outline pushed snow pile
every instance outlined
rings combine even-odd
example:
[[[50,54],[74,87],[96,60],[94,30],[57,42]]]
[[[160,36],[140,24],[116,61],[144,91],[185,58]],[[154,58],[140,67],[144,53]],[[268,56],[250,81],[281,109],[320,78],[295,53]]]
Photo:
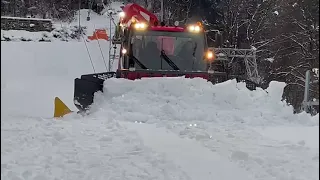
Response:
[[[148,78],[134,81],[122,79],[108,79],[104,85],[104,93],[97,93],[93,108],[96,112],[91,114],[90,118],[98,118],[102,117],[111,118],[120,122],[137,122],[132,124],[140,125],[135,128],[143,138],[146,145],[158,151],[164,152],[168,157],[172,157],[187,173],[200,169],[205,170],[207,166],[216,169],[214,164],[205,164],[206,161],[201,159],[203,155],[211,158],[215,155],[207,155],[201,151],[186,155],[194,166],[190,168],[183,166],[190,163],[184,163],[183,156],[197,148],[192,146],[181,148],[182,142],[173,140],[174,138],[165,138],[166,131],[173,132],[182,139],[191,139],[198,142],[213,152],[245,169],[256,180],[264,180],[277,179],[290,180],[294,179],[301,180],[319,179],[319,148],[317,143],[319,131],[318,119],[305,113],[293,114],[292,108],[281,101],[282,94],[285,84],[278,82],[272,82],[267,90],[258,89],[254,91],[247,90],[244,83],[238,83],[234,80],[214,85],[202,79],[168,78]],[[151,123],[164,128],[163,133],[153,130],[146,131]],[[227,172],[235,172],[218,161],[211,161],[225,168]],[[298,130],[304,134],[298,137],[291,133]],[[234,175],[233,179],[248,179]],[[197,179],[209,179],[220,178],[215,175],[213,177]],[[311,130],[310,134],[306,135]]]
[[[199,78],[194,79],[180,78],[153,78],[133,81],[122,79],[110,79],[105,82],[104,94],[97,94],[93,109],[104,104],[101,109],[110,113],[114,113],[114,118],[119,120],[124,119],[124,120],[137,119],[144,122],[156,119],[167,121],[175,120],[184,121],[190,121],[194,120],[201,121],[219,121],[222,123],[244,123],[252,125],[260,125],[274,123],[274,124],[295,123],[313,124],[308,114],[294,115],[291,107],[286,105],[286,103],[281,101],[283,90],[285,84],[280,82],[271,82],[270,87],[266,90],[258,89],[254,91],[250,91],[245,87],[245,83],[237,83],[235,79],[219,84],[214,85],[207,81]],[[118,109],[129,113],[123,114],[116,114]]]

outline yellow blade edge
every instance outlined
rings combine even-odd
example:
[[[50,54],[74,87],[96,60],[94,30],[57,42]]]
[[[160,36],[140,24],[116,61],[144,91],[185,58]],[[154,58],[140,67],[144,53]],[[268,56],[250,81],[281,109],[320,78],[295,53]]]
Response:
[[[55,97],[54,104],[54,118],[56,118],[63,117],[63,116],[72,112],[58,97]]]

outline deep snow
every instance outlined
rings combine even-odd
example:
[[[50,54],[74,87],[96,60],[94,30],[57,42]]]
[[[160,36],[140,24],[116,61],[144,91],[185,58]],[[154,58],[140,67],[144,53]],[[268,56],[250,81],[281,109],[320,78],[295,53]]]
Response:
[[[117,79],[111,79],[105,82],[104,94],[96,94],[96,104],[93,109],[98,108],[93,117],[110,117],[121,122],[143,122],[149,124],[155,124],[168,130],[183,138],[189,138],[199,142],[213,152],[212,157],[216,154],[237,164],[245,169],[253,175],[253,179],[315,179],[319,177],[319,156],[318,135],[319,131],[318,116],[312,118],[306,114],[293,115],[291,107],[285,105],[281,100],[284,84],[277,82],[272,82],[267,90],[248,91],[243,83],[237,83],[233,80],[220,84],[214,85],[201,79],[167,78],[157,78],[153,79],[145,79],[138,81],[133,81]],[[302,134],[298,139],[296,135],[298,129]],[[166,153],[175,157],[169,149]],[[194,168],[202,165],[194,163]],[[288,131],[295,128],[296,132]],[[175,144],[180,148],[180,142]],[[302,136],[307,133],[313,135]],[[279,131],[270,131],[277,128]],[[146,134],[141,136],[149,138]],[[161,151],[156,145],[155,149]],[[161,141],[167,141],[164,137]],[[120,108],[122,113],[119,113]]]
[[[71,109],[75,110],[73,103],[73,79],[84,73],[93,73],[84,42],[63,42],[55,41],[50,43],[26,42],[1,42],[1,178],[8,180],[30,179],[35,180],[79,179],[124,180],[148,180],[152,179],[171,180],[232,180],[236,179],[243,180],[314,180],[319,179],[319,116],[312,117],[306,114],[292,114],[292,108],[280,101],[284,84],[274,81],[266,91],[259,89],[255,91],[248,91],[243,84],[232,80],[218,85],[213,85],[201,79],[167,78],[157,78],[132,81],[121,79],[111,79],[105,82],[105,94],[97,93],[92,114],[86,117],[72,114],[58,120],[53,119],[53,98],[58,95]],[[97,72],[106,71],[97,42],[87,42]],[[108,42],[100,41],[105,57],[108,57]]]
[[[2,167],[1,176],[5,179],[91,179],[166,179],[211,179],[216,176],[222,179],[255,179],[259,180],[280,179],[317,179],[319,175],[318,119],[305,114],[294,115],[291,108],[280,101],[284,83],[273,82],[267,92],[262,90],[248,91],[243,84],[230,81],[217,85],[213,85],[201,79],[165,78],[144,79],[135,81],[120,79],[111,79],[105,82],[105,94],[97,94],[93,114],[85,118],[72,114],[61,120],[53,120],[53,97],[58,96],[74,110],[72,102],[73,92],[73,79],[84,73],[93,73],[83,44],[78,42],[35,43],[31,42],[4,42],[1,47],[1,83],[1,112],[1,137]],[[87,43],[95,56],[94,63],[103,72],[104,68],[96,43]],[[298,138],[297,131],[301,134]]]

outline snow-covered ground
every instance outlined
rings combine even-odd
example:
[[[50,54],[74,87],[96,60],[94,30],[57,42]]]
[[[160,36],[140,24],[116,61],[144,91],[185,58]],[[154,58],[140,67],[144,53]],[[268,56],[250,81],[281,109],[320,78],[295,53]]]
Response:
[[[41,109],[41,111],[37,111],[38,115],[51,117],[53,105],[51,102],[54,94],[66,100],[70,107],[74,107],[72,102],[73,94],[73,88],[74,78],[78,77],[82,74],[90,73],[94,72],[84,42],[67,42],[55,41],[57,42],[46,43],[24,42],[1,42],[1,87],[2,93],[9,92],[1,98],[5,101],[14,101],[17,103],[13,107],[3,106],[2,108],[5,112],[17,115],[18,110],[23,114],[30,112],[30,116],[35,115],[32,109]],[[97,41],[86,43],[96,72],[105,72],[108,68],[108,52],[109,42],[104,41],[100,41],[101,52]],[[42,108],[44,100],[49,103],[46,109]],[[33,102],[33,106],[28,106],[29,102]],[[36,92],[37,98],[31,95]],[[115,62],[113,69],[118,65]],[[24,93],[21,93],[22,89]]]
[[[293,115],[292,109],[280,101],[283,84],[274,82],[268,90],[249,91],[241,84],[231,81],[214,86],[202,79],[164,78],[146,79],[135,81],[116,79],[108,80],[105,85],[105,94],[97,94],[95,113],[87,117],[80,117],[76,115],[70,115],[61,120],[53,120],[53,97],[60,96],[70,108],[75,109],[72,103],[73,93],[73,79],[85,73],[93,73],[83,42],[55,42],[47,43],[25,42],[2,42],[1,51],[1,112],[1,176],[5,179],[148,179],[234,179],[302,179],[318,179],[319,171],[318,116],[314,117],[305,114]],[[88,43],[97,72],[105,71],[98,44]]]
[[[87,36],[92,36],[96,28],[97,29],[105,29],[108,35],[110,34],[110,29],[113,34],[115,30],[114,23],[110,20],[109,12],[112,12],[113,21],[116,23],[119,17],[117,12],[121,11],[120,5],[121,7],[122,3],[120,2],[113,2],[108,8],[107,6],[108,11],[103,15],[99,15],[96,13],[87,9],[82,9],[76,13],[71,23],[53,22],[53,26],[54,30],[51,32],[31,32],[27,31],[7,30],[1,30],[1,41],[4,41],[10,39],[10,41],[62,41],[60,40],[67,41],[71,41],[77,36],[77,32],[79,25],[83,28],[84,34],[85,34],[83,38],[87,39]],[[87,21],[88,13],[91,20]]]
[[[7,180],[89,180],[207,180],[319,180],[319,115],[312,117],[304,113],[294,115],[291,108],[280,101],[284,84],[273,81],[267,90],[248,91],[244,84],[231,81],[215,85],[200,79],[168,78],[157,78],[132,81],[121,79],[111,79],[105,82],[105,94],[97,93],[93,109],[94,113],[84,118],[74,113],[61,119],[53,119],[53,101],[55,96],[60,97],[71,109],[75,110],[73,103],[73,80],[82,74],[93,73],[93,71],[84,42],[73,41],[69,42],[54,41],[45,43],[33,42],[1,42],[1,178]],[[106,71],[98,43],[94,41],[87,43],[96,72]],[[108,57],[108,42],[100,41],[104,57]]]

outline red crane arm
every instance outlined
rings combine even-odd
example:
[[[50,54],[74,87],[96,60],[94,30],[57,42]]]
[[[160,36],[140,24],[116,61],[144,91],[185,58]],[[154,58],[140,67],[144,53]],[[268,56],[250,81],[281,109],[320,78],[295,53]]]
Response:
[[[124,11],[125,15],[121,20],[121,24],[126,24],[131,23],[132,17],[134,17],[137,21],[142,22],[153,25],[155,25],[159,24],[159,20],[158,19],[155,15],[139,5],[134,3],[129,3],[131,4],[127,4],[123,9],[123,13]]]

